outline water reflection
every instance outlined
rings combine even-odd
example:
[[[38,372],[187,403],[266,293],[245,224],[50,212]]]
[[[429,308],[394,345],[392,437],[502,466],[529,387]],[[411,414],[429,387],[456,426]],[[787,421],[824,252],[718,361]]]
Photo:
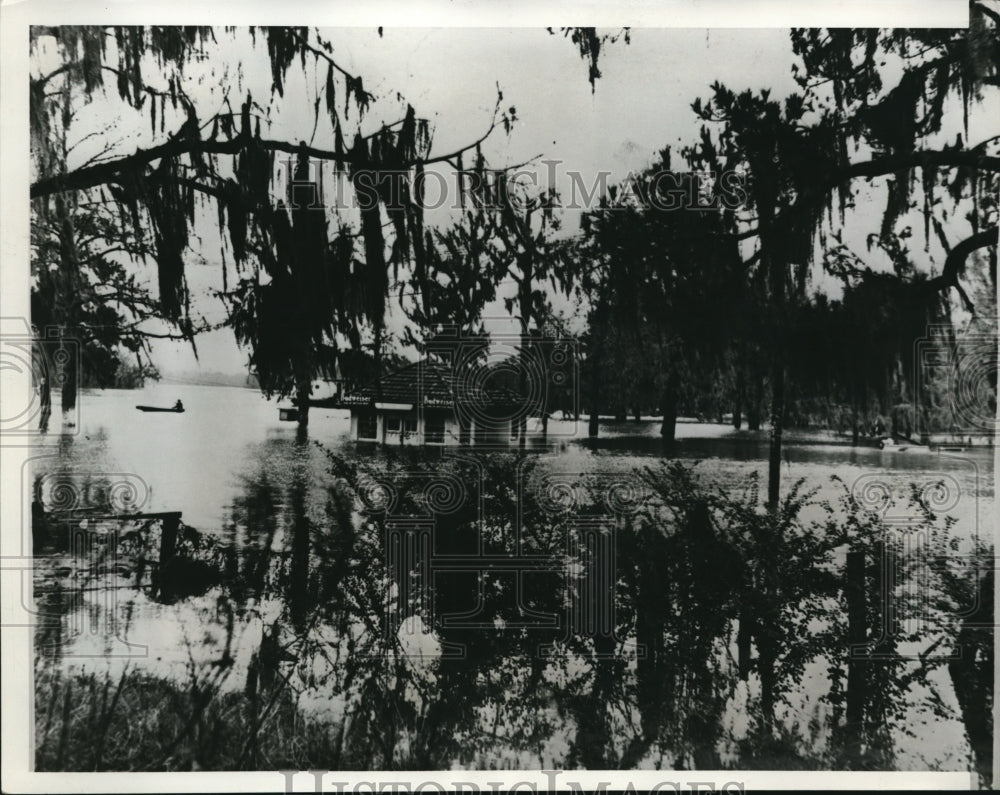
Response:
[[[532,462],[504,456],[427,462],[417,456],[389,457],[374,477],[394,492],[391,512],[358,496],[363,479],[356,465],[333,460],[335,475],[320,487],[310,476],[315,449],[299,438],[297,464],[278,474],[266,466],[246,477],[221,542],[182,524],[171,536],[168,521],[131,529],[120,542],[137,567],[117,593],[116,619],[144,608],[143,621],[156,621],[156,611],[182,603],[215,631],[199,645],[215,649],[209,658],[184,670],[144,658],[141,668],[182,692],[241,690],[248,738],[238,754],[237,767],[264,765],[263,726],[283,709],[332,723],[337,756],[311,762],[361,768],[432,769],[454,765],[567,763],[599,768],[636,764],[665,731],[664,714],[696,715],[711,689],[697,677],[713,677],[706,664],[719,629],[701,625],[710,595],[682,573],[699,571],[682,541],[635,557],[673,568],[639,574],[637,602],[615,614],[614,573],[606,557],[618,528],[615,518],[595,508],[578,527],[574,515],[540,503],[531,487],[518,494],[510,483],[535,477]],[[640,668],[638,702],[628,672],[636,663],[630,625],[638,620],[643,644],[676,595],[685,606],[669,621],[677,636],[665,647],[660,630]],[[52,652],[66,645],[61,632],[71,608],[57,572],[43,589],[46,613],[63,619],[47,623],[36,639]],[[697,717],[672,726],[694,747],[692,763],[706,764],[717,727],[699,732]],[[621,747],[622,723],[636,707],[642,715],[642,736]],[[529,535],[515,525],[519,507],[534,521]],[[674,585],[659,592],[659,602],[647,591],[665,577]],[[457,484],[479,484],[458,494],[443,491]]]
[[[302,435],[274,434],[245,448],[221,529],[177,525],[174,536],[163,518],[120,525],[82,519],[114,509],[114,480],[61,463],[37,477],[38,507],[73,511],[71,522],[35,521],[40,564],[35,596],[45,620],[38,625],[37,758],[40,769],[275,769],[435,769],[451,767],[717,768],[762,758],[758,748],[739,749],[751,732],[732,732],[733,711],[747,707],[747,684],[774,663],[775,676],[798,676],[807,664],[825,666],[844,633],[803,635],[803,648],[762,665],[759,651],[775,615],[742,612],[760,590],[759,561],[766,556],[749,541],[752,519],[734,520],[708,491],[683,486],[675,500],[651,509],[633,464],[618,473],[573,472],[561,479],[548,457],[387,450],[362,461],[319,446]],[[784,744],[775,765],[829,766],[832,751],[801,736]],[[813,621],[822,613],[832,627],[843,612],[837,583],[814,589]],[[96,692],[93,718],[64,709],[69,692],[86,701]],[[129,743],[116,733],[143,708],[150,710]],[[836,538],[806,551],[833,566]],[[961,726],[941,720],[937,727],[962,748]],[[88,733],[106,736],[99,754],[85,741]],[[72,485],[72,504],[59,490],[58,483]]]

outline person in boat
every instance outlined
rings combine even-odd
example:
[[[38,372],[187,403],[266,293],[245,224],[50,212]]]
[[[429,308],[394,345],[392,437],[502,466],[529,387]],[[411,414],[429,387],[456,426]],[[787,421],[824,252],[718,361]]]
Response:
[[[184,409],[183,405],[180,399],[178,399],[173,407],[175,411],[183,411]]]

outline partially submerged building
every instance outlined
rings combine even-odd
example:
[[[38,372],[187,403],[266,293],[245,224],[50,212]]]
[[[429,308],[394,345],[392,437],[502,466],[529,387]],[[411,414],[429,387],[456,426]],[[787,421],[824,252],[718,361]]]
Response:
[[[469,377],[463,378],[448,364],[425,359],[382,376],[377,383],[343,394],[337,406],[351,411],[351,438],[357,441],[396,445],[433,445],[487,444],[491,446],[517,443],[523,400],[511,389],[482,383],[475,377],[484,371],[470,372]]]

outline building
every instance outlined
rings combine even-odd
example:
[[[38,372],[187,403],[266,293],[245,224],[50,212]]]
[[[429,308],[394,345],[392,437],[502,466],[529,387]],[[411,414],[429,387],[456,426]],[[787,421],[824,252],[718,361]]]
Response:
[[[471,376],[467,379],[458,378],[450,365],[423,359],[381,377],[378,387],[372,384],[345,394],[338,400],[338,406],[351,411],[351,439],[361,442],[372,442],[390,445],[416,445],[449,446],[463,443],[495,446],[517,443],[518,419],[523,401],[511,389],[481,383],[484,379]],[[485,371],[479,370],[472,375],[483,375]]]

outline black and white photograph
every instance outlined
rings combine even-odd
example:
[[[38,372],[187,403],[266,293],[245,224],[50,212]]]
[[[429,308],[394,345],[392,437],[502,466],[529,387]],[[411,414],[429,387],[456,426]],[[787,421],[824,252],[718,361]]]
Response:
[[[16,637],[27,686],[4,697],[24,704],[3,730],[21,737],[34,773],[266,773],[265,790],[354,792],[367,771],[389,772],[410,791],[443,791],[434,770],[474,792],[502,792],[532,771],[537,789],[592,790],[599,779],[669,791],[748,791],[755,772],[812,775],[801,788],[837,786],[837,774],[912,774],[907,787],[943,774],[971,789],[994,787],[994,580],[998,205],[1000,194],[1000,1],[970,0],[965,27],[468,27],[30,24],[17,79],[27,104],[15,166],[23,171],[24,259],[3,254],[30,312],[1,311],[0,363],[24,388],[4,387],[2,418],[5,487],[5,638]]]

